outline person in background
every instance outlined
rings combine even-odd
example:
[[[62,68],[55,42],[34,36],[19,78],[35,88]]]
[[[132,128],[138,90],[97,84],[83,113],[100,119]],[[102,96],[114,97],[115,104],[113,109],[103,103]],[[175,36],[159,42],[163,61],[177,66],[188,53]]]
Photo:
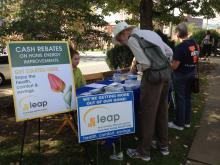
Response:
[[[206,33],[206,35],[202,41],[201,45],[202,49],[203,57],[204,55],[204,60],[205,60],[209,57],[210,57],[212,49],[212,48],[214,45],[214,38],[212,36],[210,31],[208,30]]]
[[[173,80],[175,93],[176,107],[176,117],[174,122],[169,122],[168,126],[175,129],[180,130],[184,130],[184,127],[188,128],[190,127],[191,117],[191,111],[192,107],[191,102],[191,83],[196,71],[196,64],[198,61],[198,50],[196,42],[192,39],[188,39],[188,32],[187,27],[184,23],[180,23],[176,28],[177,36],[181,41],[181,43],[175,47],[173,58],[173,60],[171,66],[173,70]]]
[[[80,58],[79,53],[70,46],[69,49],[70,50],[70,54],[72,61],[72,66],[73,70],[74,78],[75,87],[76,89],[81,87],[85,85],[86,83],[86,82],[82,74],[81,70],[77,67],[80,61]]]
[[[163,54],[168,56],[173,54],[172,50],[167,44],[163,42],[160,36],[154,32],[149,30],[141,30],[137,28],[130,26],[125,22],[119,22],[113,30],[114,36],[113,41],[119,42],[119,43],[127,45],[132,51],[135,57],[135,60],[133,60],[133,65],[137,64],[138,71],[143,72],[140,89],[140,105],[141,107],[139,112],[140,118],[140,124],[141,140],[139,145],[135,149],[127,148],[127,154],[132,158],[137,158],[141,159],[145,161],[150,161],[150,151],[154,133],[156,132],[158,138],[156,147],[158,148],[163,155],[169,155],[168,142],[168,103],[167,98],[168,86],[168,82],[163,81],[156,83],[152,83],[148,81],[148,70],[151,65],[150,61],[147,57],[136,39],[129,35],[135,34],[149,41],[162,49]],[[131,71],[135,73],[135,67],[131,67]]]

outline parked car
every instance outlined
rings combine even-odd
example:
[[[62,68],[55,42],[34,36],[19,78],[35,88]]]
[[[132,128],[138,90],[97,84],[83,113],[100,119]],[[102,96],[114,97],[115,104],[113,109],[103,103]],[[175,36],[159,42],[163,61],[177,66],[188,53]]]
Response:
[[[3,81],[10,79],[10,70],[9,65],[8,56],[2,55],[4,56],[0,56],[0,86],[5,82]]]

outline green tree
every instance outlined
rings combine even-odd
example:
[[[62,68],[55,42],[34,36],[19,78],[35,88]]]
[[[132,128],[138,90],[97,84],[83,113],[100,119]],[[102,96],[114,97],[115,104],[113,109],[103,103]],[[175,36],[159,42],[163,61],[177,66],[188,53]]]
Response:
[[[101,27],[105,26],[108,23],[104,21],[104,17],[95,13],[92,9],[93,5],[89,0],[28,0],[13,0],[3,4],[4,11],[1,15],[4,19],[4,23],[3,28],[4,34],[9,35],[14,33],[22,35],[25,40],[31,40],[35,39],[40,36],[46,40],[55,40],[68,39],[68,37],[73,37],[81,48],[94,48],[100,46],[100,41],[104,41],[109,40],[109,36],[104,32],[102,31]]]

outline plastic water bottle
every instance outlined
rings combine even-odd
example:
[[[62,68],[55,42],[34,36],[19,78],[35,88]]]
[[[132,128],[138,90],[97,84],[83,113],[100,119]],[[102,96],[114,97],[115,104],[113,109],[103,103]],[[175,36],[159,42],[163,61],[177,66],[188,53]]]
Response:
[[[121,75],[121,71],[119,67],[117,67],[116,71],[113,76],[114,83],[115,82],[120,82],[121,80],[120,79]]]
[[[116,72],[116,74],[120,75],[121,73],[121,71],[118,65]]]

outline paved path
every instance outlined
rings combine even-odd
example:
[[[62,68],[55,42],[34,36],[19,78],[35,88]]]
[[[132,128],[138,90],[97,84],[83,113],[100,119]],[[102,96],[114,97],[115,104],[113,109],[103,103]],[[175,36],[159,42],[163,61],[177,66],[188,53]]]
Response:
[[[93,62],[81,63],[79,64],[79,68],[80,68],[83,74],[87,74],[96,73],[108,71],[110,70],[108,66],[105,61],[96,61],[98,62]]]
[[[80,62],[79,67],[81,70],[83,74],[97,73],[100,72],[108,71],[110,70],[105,60],[106,59],[106,55],[102,52],[98,51],[100,52],[91,52],[87,51],[86,54],[80,53],[81,58]]]
[[[206,103],[204,109],[204,111],[199,130],[197,132],[190,150],[188,157],[190,163],[186,163],[192,165],[220,165],[220,59],[214,58],[216,59],[212,59],[213,62],[217,64],[216,69],[209,75],[208,80],[210,84],[207,90],[208,95]]]

